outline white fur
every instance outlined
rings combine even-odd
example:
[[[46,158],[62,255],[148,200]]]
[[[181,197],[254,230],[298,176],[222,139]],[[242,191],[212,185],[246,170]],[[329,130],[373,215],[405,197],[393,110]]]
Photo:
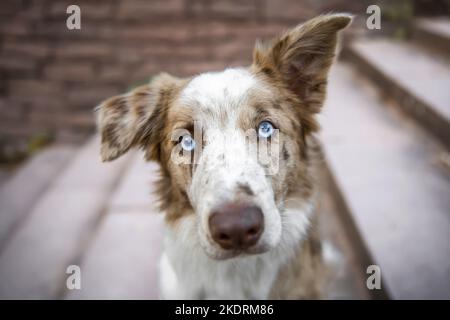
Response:
[[[181,101],[188,104],[193,101],[198,104],[203,108],[213,108],[220,109],[227,108],[227,104],[233,104],[238,103],[245,97],[248,90],[257,85],[257,81],[253,75],[248,70],[241,68],[231,68],[220,72],[210,72],[201,74],[192,79],[188,85],[183,91],[181,97]]]

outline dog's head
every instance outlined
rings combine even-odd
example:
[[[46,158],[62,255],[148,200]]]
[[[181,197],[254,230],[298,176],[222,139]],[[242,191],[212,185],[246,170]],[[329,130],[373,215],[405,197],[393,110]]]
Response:
[[[265,252],[278,245],[286,220],[284,213],[286,201],[295,195],[295,199],[308,200],[312,192],[312,178],[309,170],[308,139],[318,128],[315,117],[324,100],[328,71],[333,61],[337,39],[337,32],[347,26],[352,19],[346,15],[324,15],[311,20],[293,29],[269,43],[258,43],[254,49],[253,64],[248,68],[239,68],[202,74],[188,79],[180,79],[164,74],[155,77],[151,82],[123,95],[110,98],[98,107],[98,125],[102,140],[101,154],[104,161],[114,160],[133,147],[142,147],[148,160],[157,160],[161,166],[161,176],[159,191],[168,223],[175,227],[190,226],[188,232],[195,234],[206,253],[215,259],[225,259],[241,254],[251,254]],[[191,223],[182,223],[189,218]]]

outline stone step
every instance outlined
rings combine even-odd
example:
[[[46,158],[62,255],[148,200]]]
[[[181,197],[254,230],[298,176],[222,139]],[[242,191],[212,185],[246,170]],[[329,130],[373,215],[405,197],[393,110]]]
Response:
[[[1,168],[0,171],[0,187],[2,187],[7,180],[11,177],[11,173],[10,170]]]
[[[11,232],[26,216],[38,199],[47,189],[75,154],[76,147],[57,145],[48,148],[40,152],[29,160],[11,177],[3,184],[0,190],[0,251]]]
[[[415,40],[426,48],[428,48],[440,53],[448,59],[450,58],[450,19],[446,18],[434,18],[432,19],[426,18],[416,20],[414,27],[414,31],[413,35]]]
[[[345,50],[345,56],[352,62],[385,93],[396,100],[398,104],[405,112],[413,117],[422,125],[448,146],[450,145],[450,89],[450,62],[439,56],[433,55],[412,44],[385,39],[356,40]]]
[[[81,290],[67,290],[65,299],[159,299],[157,269],[162,243],[162,215],[145,211],[136,211],[112,212],[106,216],[94,238],[92,244],[86,253],[80,266],[81,274]]]
[[[450,215],[449,172],[439,166],[437,160],[446,150],[423,130],[395,109],[384,105],[374,88],[348,65],[339,64],[332,70],[328,97],[321,119],[323,130],[321,137],[324,144],[326,159],[336,186],[337,195],[345,205],[348,217],[346,225],[355,236],[354,244],[367,253],[367,263],[373,262],[380,266],[384,289],[391,298],[450,298],[450,288],[448,284],[450,265],[449,253]]]
[[[346,221],[342,217],[345,213],[339,203],[334,196],[333,182],[325,163],[319,171],[318,184],[320,190],[317,202],[317,212],[319,224],[319,230],[323,245],[322,249],[327,263],[332,271],[330,279],[327,283],[324,299],[330,299],[357,300],[373,298],[366,286],[366,280],[367,276],[366,271],[362,266],[366,264],[354,243],[354,240],[348,232],[345,225]]]
[[[150,194],[154,188],[152,183],[157,175],[155,162],[145,163],[140,154],[133,161],[125,174],[125,176],[112,196],[104,218],[91,244],[79,262],[82,276],[82,290],[66,290],[65,299],[159,299],[157,267],[162,246],[163,216],[156,209],[156,197]]]
[[[83,250],[105,209],[105,205],[122,174],[124,167],[127,163],[128,156],[109,164],[101,163],[99,153],[100,138],[96,136],[78,151],[71,162],[52,183],[50,187],[40,198],[29,214],[27,218],[13,234],[0,256],[0,298],[5,299],[19,298],[24,299],[53,299],[59,297],[66,284],[66,270],[77,258]]]

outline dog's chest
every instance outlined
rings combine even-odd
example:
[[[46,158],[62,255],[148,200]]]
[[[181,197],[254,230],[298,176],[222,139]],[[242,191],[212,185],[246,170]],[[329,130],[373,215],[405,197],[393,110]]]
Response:
[[[221,261],[212,260],[205,256],[199,252],[189,252],[185,251],[181,252],[175,248],[166,248],[166,253],[173,269],[173,273],[176,277],[178,282],[176,291],[183,294],[184,298],[203,299],[267,299],[284,259],[276,259],[273,252],[261,255]]]

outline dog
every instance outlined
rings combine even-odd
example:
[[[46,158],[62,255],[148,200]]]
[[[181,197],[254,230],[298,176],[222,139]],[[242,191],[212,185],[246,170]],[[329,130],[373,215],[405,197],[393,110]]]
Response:
[[[147,161],[157,161],[160,166],[160,177],[157,183],[157,192],[160,198],[160,209],[165,215],[165,229],[164,249],[160,262],[160,291],[163,299],[267,299],[322,298],[326,272],[315,212],[318,164],[321,156],[320,147],[315,135],[319,128],[316,117],[325,100],[328,72],[334,60],[339,31],[348,26],[353,18],[345,14],[329,14],[316,17],[290,30],[270,42],[257,42],[254,49],[252,66],[244,68],[230,68],[220,72],[208,72],[189,78],[178,78],[164,73],[128,93],[110,98],[96,108],[98,130],[101,136],[101,156],[103,161],[112,161],[133,148],[141,148]]]

